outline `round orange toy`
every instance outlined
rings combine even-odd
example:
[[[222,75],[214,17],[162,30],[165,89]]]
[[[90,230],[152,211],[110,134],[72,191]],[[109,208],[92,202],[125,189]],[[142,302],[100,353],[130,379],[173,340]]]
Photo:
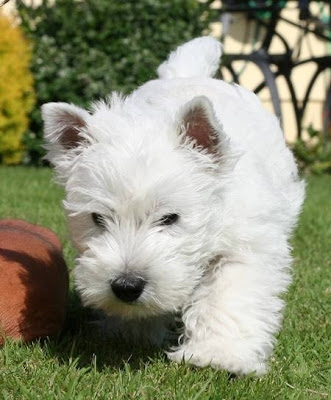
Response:
[[[68,276],[66,264],[62,255],[61,243],[56,235],[46,228],[34,225],[24,221],[6,219],[8,220],[0,220],[0,346],[4,341],[5,337],[30,341],[37,338],[52,336],[60,333],[65,319],[68,288]]]

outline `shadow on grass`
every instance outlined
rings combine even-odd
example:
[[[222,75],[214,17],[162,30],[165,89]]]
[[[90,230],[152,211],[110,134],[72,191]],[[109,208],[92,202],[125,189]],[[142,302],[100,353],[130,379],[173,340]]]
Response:
[[[69,297],[69,308],[67,317],[64,328],[60,336],[56,339],[46,341],[45,345],[52,356],[56,356],[60,363],[66,364],[70,364],[75,360],[75,365],[79,368],[92,368],[100,372],[105,368],[109,368],[118,370],[127,368],[128,364],[132,370],[140,369],[154,358],[166,360],[166,357],[162,349],[147,345],[134,343],[124,343],[118,338],[110,338],[96,323],[96,315],[92,310],[83,308],[78,297],[74,292],[70,292]]]
[[[60,337],[55,340],[49,340],[44,343],[51,356],[56,357],[61,364],[66,365],[74,365],[75,368],[85,368],[101,372],[106,369],[110,369],[114,371],[128,371],[128,365],[131,371],[145,370],[146,366],[160,361],[168,363],[167,358],[162,348],[148,345],[141,343],[123,343],[119,339],[111,338],[101,329],[95,325],[95,312],[82,306],[76,293],[71,291],[70,294],[70,306],[65,326]],[[241,379],[238,375],[221,370],[221,373],[229,383]],[[193,365],[183,365],[184,371],[188,368],[192,371],[201,371],[201,368]]]

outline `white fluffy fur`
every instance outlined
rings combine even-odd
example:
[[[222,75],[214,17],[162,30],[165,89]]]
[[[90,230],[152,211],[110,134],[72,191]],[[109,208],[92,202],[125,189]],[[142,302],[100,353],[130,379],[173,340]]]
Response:
[[[222,52],[221,51],[221,44],[211,37],[206,37],[202,38],[199,38],[192,40],[184,45],[177,48],[177,50],[171,53],[168,60],[160,65],[157,71],[160,79],[186,78],[189,77],[209,77],[214,76],[218,68]]]
[[[280,326],[283,302],[279,297],[290,284],[289,268],[291,261],[288,240],[297,219],[304,196],[304,184],[298,180],[296,165],[291,152],[286,148],[278,120],[264,109],[255,95],[239,86],[210,78],[217,68],[221,51],[220,43],[211,38],[199,38],[181,46],[158,70],[160,79],[148,82],[126,98],[113,94],[108,102],[95,103],[91,114],[68,104],[51,103],[43,107],[48,156],[66,190],[65,206],[74,243],[79,251],[75,273],[76,287],[85,305],[94,307],[116,316],[116,324],[129,337],[131,327],[159,343],[165,334],[165,324],[152,321],[168,321],[171,315],[180,315],[185,328],[179,345],[167,353],[170,359],[178,362],[185,361],[200,366],[209,365],[241,374],[255,372],[259,374],[266,370],[266,363],[275,342],[274,336]],[[198,107],[218,135],[218,146],[213,152],[195,144],[187,135],[187,127],[182,124],[187,112]],[[144,292],[134,304],[122,303],[112,292],[109,281],[126,272],[144,278],[147,282]],[[60,139],[72,128],[72,117],[84,118],[85,124],[79,130],[77,146],[68,149]],[[178,213],[181,217],[175,225],[161,227],[157,222],[162,216],[170,213]],[[105,219],[105,228],[95,226],[90,213],[102,214]]]

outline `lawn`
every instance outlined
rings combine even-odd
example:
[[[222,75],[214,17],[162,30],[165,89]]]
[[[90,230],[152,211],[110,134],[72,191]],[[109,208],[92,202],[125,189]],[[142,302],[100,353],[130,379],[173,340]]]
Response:
[[[88,321],[89,313],[83,310],[74,294],[71,290],[68,319],[63,335],[56,340],[26,344],[7,342],[0,351],[0,399],[78,399],[181,399],[262,399],[325,399],[331,396],[331,208],[331,175],[308,178],[307,201],[293,242],[295,262],[293,274],[294,282],[286,296],[287,304],[283,329],[279,335],[277,348],[271,360],[270,372],[263,378],[248,377],[242,378],[233,378],[223,371],[215,371],[209,368],[200,369],[168,362],[160,350],[127,347],[102,338]],[[51,182],[52,172],[47,169],[17,168],[0,167],[0,217],[22,218],[48,227],[58,233],[64,245],[64,253],[69,265],[72,269],[74,252],[69,243],[64,214],[61,207],[62,191]]]

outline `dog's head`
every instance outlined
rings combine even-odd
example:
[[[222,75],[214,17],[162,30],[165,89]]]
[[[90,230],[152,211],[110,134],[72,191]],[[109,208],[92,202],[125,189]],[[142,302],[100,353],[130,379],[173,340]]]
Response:
[[[217,246],[215,234],[222,194],[219,170],[225,163],[228,143],[216,118],[210,101],[204,97],[195,98],[172,115],[165,115],[141,104],[136,108],[131,98],[123,99],[115,95],[109,104],[97,103],[91,113],[75,106],[63,103],[50,103],[43,106],[43,114],[48,153],[47,158],[55,167],[59,181],[63,184],[66,190],[65,206],[73,241],[79,252],[75,274],[76,286],[85,304],[127,317],[138,317],[177,311],[186,304],[212,258],[216,256]]]

